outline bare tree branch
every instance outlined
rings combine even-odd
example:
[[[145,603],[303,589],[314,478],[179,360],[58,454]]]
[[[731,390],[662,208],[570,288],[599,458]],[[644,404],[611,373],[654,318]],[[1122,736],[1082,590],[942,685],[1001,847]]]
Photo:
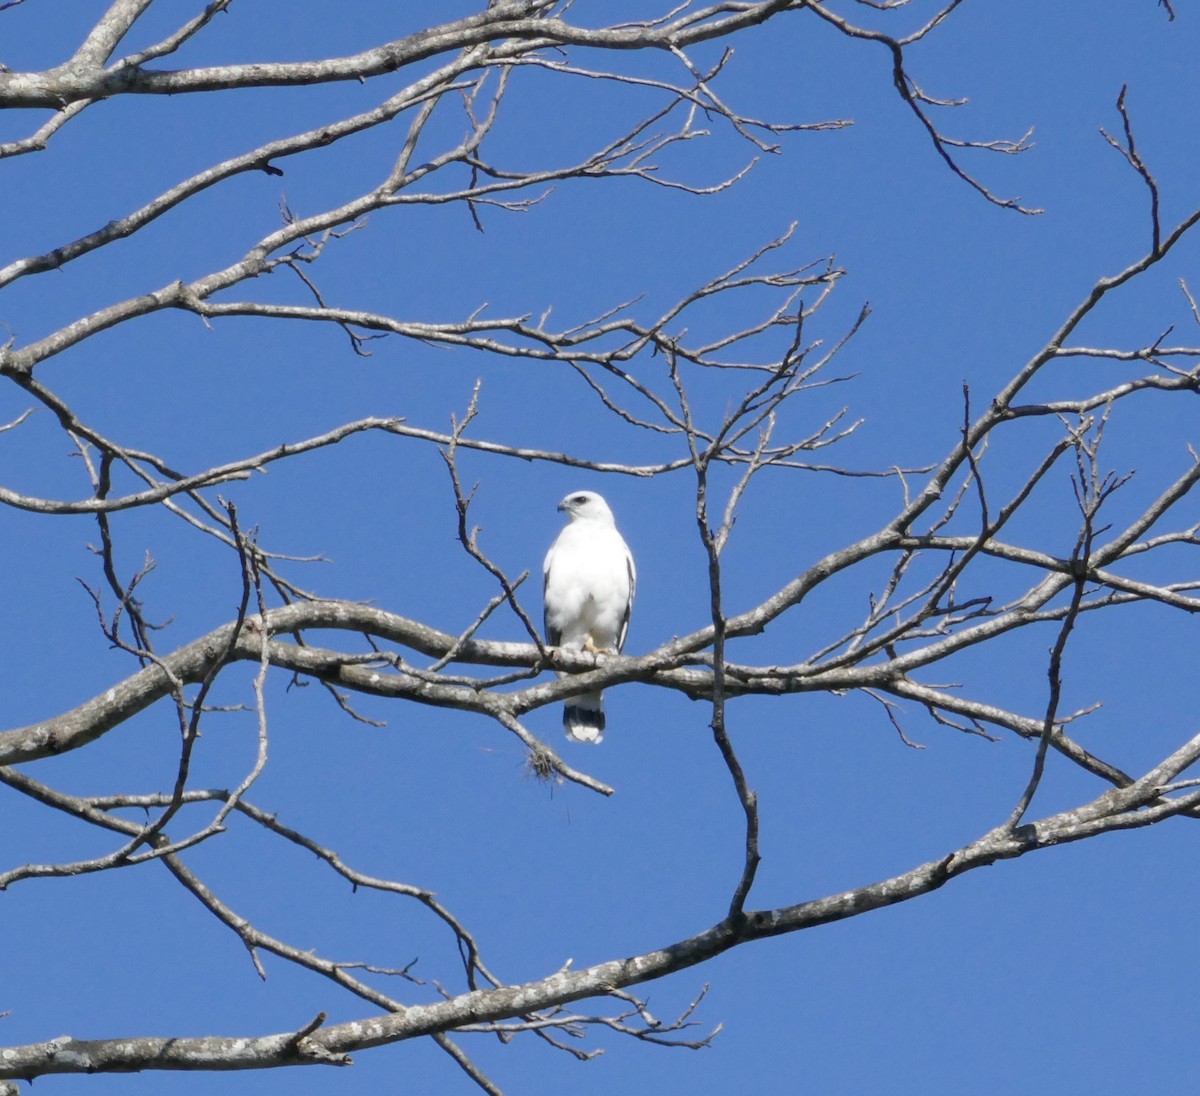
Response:
[[[478,12],[339,55],[318,41],[305,60],[248,54],[223,64],[207,31],[232,0],[196,5],[189,18],[152,25],[153,0],[108,0],[43,72],[0,69],[0,105],[43,112],[0,145],[0,160],[42,150],[70,123],[81,131],[117,102],[135,119],[150,101],[173,121],[180,101],[250,103],[260,88],[303,106],[314,85],[342,86],[317,118],[279,111],[253,139],[240,126],[144,194],[130,189],[91,231],[48,208],[23,209],[43,234],[0,265],[0,288],[16,302],[0,352],[0,388],[18,402],[4,413],[1,506],[60,533],[83,515],[94,540],[83,577],[108,683],[40,697],[37,721],[0,731],[0,786],[25,808],[92,840],[34,856],[16,834],[0,890],[106,872],[117,882],[162,872],[243,948],[260,979],[276,961],[317,980],[331,998],[263,1034],[42,1039],[0,1051],[0,1089],[49,1074],[345,1065],[370,1048],[428,1036],[479,1090],[502,1091],[468,1049],[470,1036],[529,1040],[584,1062],[602,1052],[590,1036],[701,1050],[721,1025],[697,1027],[704,987],[667,1012],[636,988],[758,940],[810,929],[926,895],[977,869],[1044,849],[1200,813],[1200,735],[1168,727],[1137,742],[1089,736],[1104,689],[1073,690],[1077,644],[1090,628],[1153,612],[1155,621],[1200,612],[1195,501],[1200,459],[1180,433],[1132,477],[1119,432],[1144,437],[1147,402],[1185,403],[1200,390],[1200,349],[1173,331],[1200,311],[1184,280],[1170,316],[1120,314],[1116,291],[1173,276],[1200,210],[1163,220],[1170,189],[1148,169],[1122,86],[1118,136],[1101,131],[1150,193],[1149,247],[1091,286],[993,382],[964,378],[961,414],[864,459],[854,379],[879,367],[862,338],[872,306],[844,298],[848,273],[825,245],[796,259],[804,234],[795,222],[689,276],[690,252],[669,255],[677,280],[639,267],[622,214],[584,212],[631,284],[574,295],[510,284],[474,291],[474,253],[455,248],[448,225],[491,247],[501,220],[518,216],[545,254],[562,243],[540,219],[549,203],[610,187],[657,202],[724,202],[794,143],[835,140],[849,117],[772,118],[730,78],[744,31],[822,32],[848,49],[886,50],[886,79],[943,167],[995,207],[1037,214],[973,172],[975,153],[1021,154],[1033,140],[951,135],[940,121],[967,98],[918,84],[912,62],[963,5],[946,0],[893,34],[909,1],[685,0],[666,12],[620,22],[571,0],[489,0]],[[673,943],[576,967],[560,955],[515,973],[453,894],[344,860],[310,820],[272,809],[271,760],[313,680],[336,701],[321,710],[363,736],[393,712],[442,712],[510,750],[548,796],[574,783],[603,811],[623,783],[602,752],[594,776],[542,738],[533,713],[596,689],[628,686],[700,700],[732,794],[714,817],[733,828],[735,863],[716,905],[687,926],[642,924]],[[958,848],[848,891],[754,908],[772,821],[752,699],[814,693],[869,710],[876,724],[928,758],[937,746],[912,720],[986,744],[1011,738],[1029,755],[1028,779]],[[504,489],[531,464],[687,490],[702,562],[693,576],[667,516],[646,524],[700,594],[638,635],[639,655],[546,647],[525,598],[527,573],[494,534],[522,534],[525,509],[484,541],[475,519],[475,464],[491,470],[480,492]],[[320,597],[296,576],[314,557],[288,552],[267,491],[303,458],[339,473],[288,496],[315,537],[339,520],[320,491],[369,492],[373,523],[400,481],[425,510],[386,529],[410,537],[454,579],[411,618],[351,599],[340,570]],[[279,931],[212,867],[242,832],[308,860],[318,876],[428,921],[442,950],[334,956]],[[135,360],[182,378],[190,339],[223,339],[205,367],[248,330],[273,341],[220,362],[264,387],[209,384],[207,406],[164,407],[110,364],[157,324],[171,324],[167,361]],[[153,777],[71,766],[64,756],[116,738],[145,713],[166,733],[165,767]],[[564,91],[594,93],[604,105],[560,137],[521,130],[522,98]],[[1017,646],[1046,684],[1001,694],[977,666],[1005,642]],[[480,434],[482,380],[491,394],[544,382],[546,395]],[[207,210],[286,171],[289,190],[218,226]],[[204,751],[234,717],[252,726],[228,771],[209,779]],[[1067,766],[1082,791],[1062,810],[1036,817],[1053,766]],[[332,377],[328,409],[287,391],[301,368]],[[13,613],[12,631],[32,648],[57,643],[38,613]],[[586,283],[605,265],[583,249],[552,273]],[[831,521],[821,523],[800,486],[836,484]],[[423,496],[433,447],[448,469],[437,507]],[[9,542],[14,576],[39,563],[36,539]],[[422,255],[408,224],[438,219],[437,255]],[[419,290],[436,273],[454,284],[450,304],[429,305]],[[192,544],[226,563],[220,579],[199,577]],[[250,409],[256,431],[225,432],[233,400]],[[1000,350],[946,340],[957,361]],[[378,238],[403,262],[376,274]],[[299,364],[283,335],[310,336]],[[465,606],[456,579],[485,581]],[[21,314],[21,293],[50,304]],[[202,223],[204,250],[181,230]],[[158,590],[173,561],[177,587]]]

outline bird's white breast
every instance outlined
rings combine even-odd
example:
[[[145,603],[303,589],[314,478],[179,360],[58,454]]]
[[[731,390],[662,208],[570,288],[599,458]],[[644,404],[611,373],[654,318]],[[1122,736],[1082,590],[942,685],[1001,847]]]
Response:
[[[612,649],[617,645],[630,597],[630,566],[627,546],[615,528],[590,522],[574,522],[563,529],[547,556],[545,602],[549,623],[561,633],[563,646],[581,646],[590,637],[595,647]]]

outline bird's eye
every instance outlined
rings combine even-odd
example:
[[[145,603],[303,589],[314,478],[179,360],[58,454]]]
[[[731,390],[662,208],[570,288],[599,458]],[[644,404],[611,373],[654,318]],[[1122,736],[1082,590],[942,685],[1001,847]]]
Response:
[[[581,505],[587,502],[587,496],[581,494],[575,497],[572,501],[576,504]]]

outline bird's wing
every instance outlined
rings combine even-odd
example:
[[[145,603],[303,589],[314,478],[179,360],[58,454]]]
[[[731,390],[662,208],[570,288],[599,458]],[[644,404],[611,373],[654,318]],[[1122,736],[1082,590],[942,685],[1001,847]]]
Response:
[[[561,645],[562,634],[560,629],[553,627],[551,622],[553,607],[551,601],[551,593],[550,588],[551,572],[558,547],[559,547],[557,538],[545,556],[543,571],[543,598],[544,614],[543,618],[544,628],[547,643],[552,646],[557,646]]]
[[[625,564],[629,583],[628,595],[623,612],[616,645],[618,651],[623,649],[628,631],[636,588],[636,570],[631,552],[625,544],[624,549]]]

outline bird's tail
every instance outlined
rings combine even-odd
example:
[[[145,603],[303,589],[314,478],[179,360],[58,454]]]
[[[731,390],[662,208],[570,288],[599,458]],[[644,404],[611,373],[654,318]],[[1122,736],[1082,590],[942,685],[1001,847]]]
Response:
[[[564,706],[563,720],[564,730],[568,739],[577,742],[584,742],[596,744],[602,741],[605,728],[605,718],[601,692],[592,692],[572,698]]]

